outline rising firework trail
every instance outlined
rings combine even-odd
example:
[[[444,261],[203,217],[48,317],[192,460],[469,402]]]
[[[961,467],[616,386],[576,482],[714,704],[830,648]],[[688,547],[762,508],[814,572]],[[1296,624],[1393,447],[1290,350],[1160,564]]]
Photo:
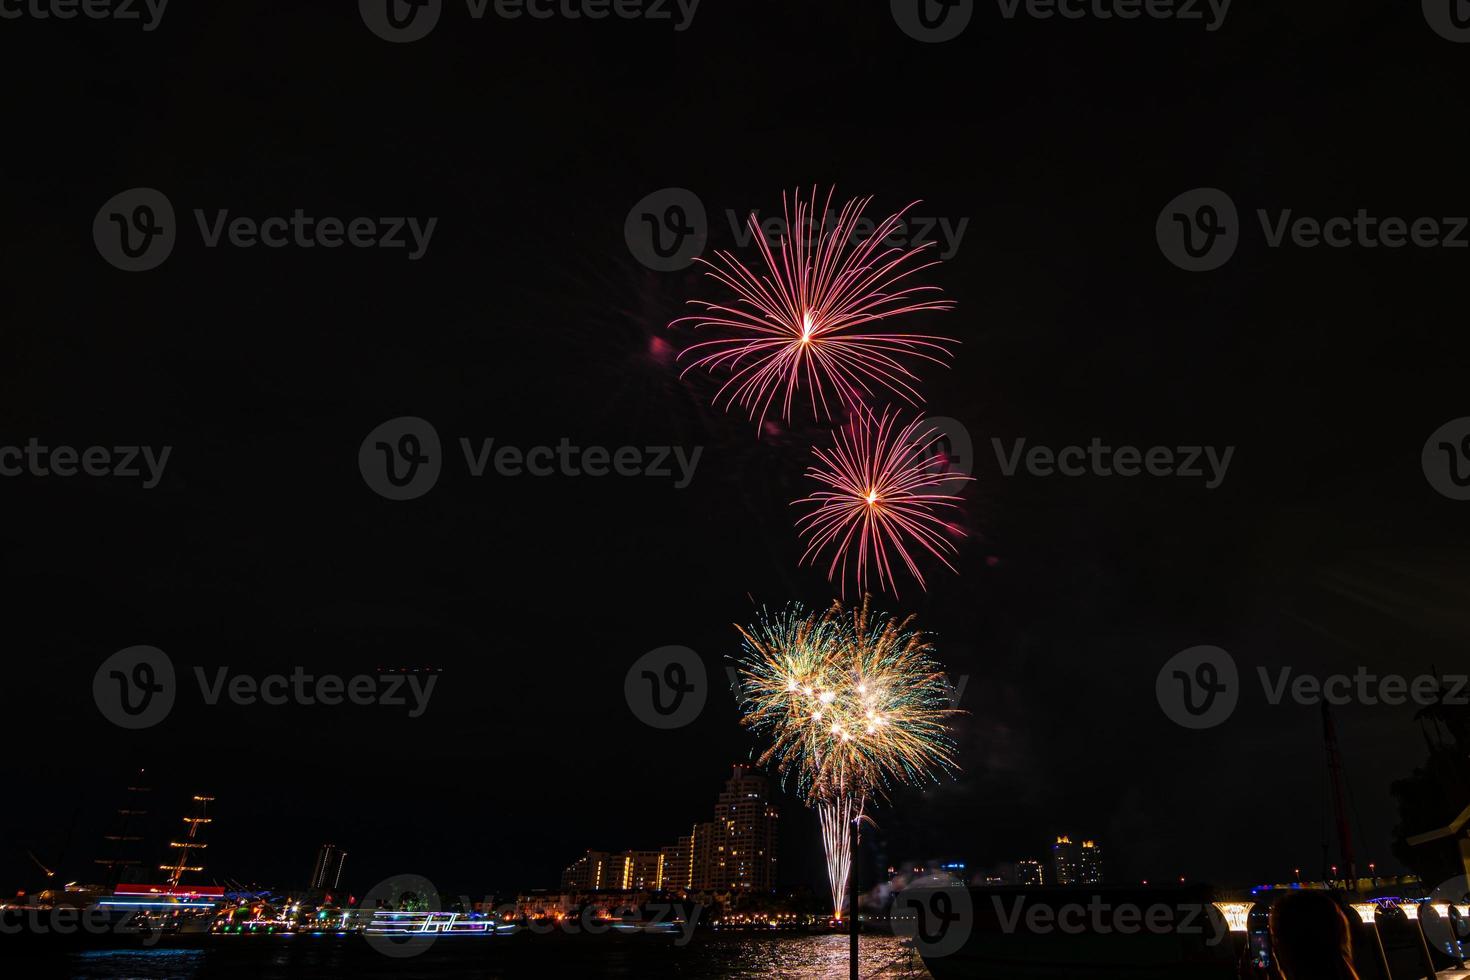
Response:
[[[857,412],[849,424],[837,432],[835,447],[812,449],[818,461],[807,470],[807,476],[825,487],[793,502],[796,506],[809,505],[812,509],[797,519],[797,528],[806,546],[800,562],[815,564],[829,553],[828,581],[837,581],[844,597],[850,570],[858,591],[866,592],[870,577],[875,575],[880,589],[899,595],[893,564],[896,557],[923,589],[927,587],[915,555],[927,552],[954,572],[950,558],[959,552],[952,538],[965,536],[964,529],[941,515],[958,510],[961,498],[935,490],[957,479],[971,479],[949,472],[949,458],[939,451],[940,432],[921,417],[900,428],[897,414],[876,416],[867,410]]]
[[[957,713],[928,635],[912,627],[912,616],[901,621],[871,610],[868,598],[849,611],[837,602],[821,615],[793,603],[777,614],[762,614],[750,628],[739,628],[745,642],[739,664],[743,723],[772,740],[759,762],[773,763],[784,778],[793,780],[802,795],[819,813],[836,917],[842,918],[854,835],[869,805],[885,796],[893,783],[924,786],[958,770],[947,719]]]
[[[731,291],[733,299],[718,302],[691,300],[703,313],[674,320],[669,326],[691,322],[695,329],[712,328],[729,335],[693,344],[678,355],[690,359],[681,376],[695,369],[731,373],[714,397],[727,408],[738,402],[759,428],[779,398],[779,413],[789,424],[798,395],[808,402],[815,420],[832,419],[838,407],[857,408],[879,392],[889,392],[912,404],[922,404],[913,367],[923,361],[947,365],[954,339],[895,331],[883,322],[918,312],[950,310],[954,303],[934,296],[940,287],[914,283],[913,276],[939,263],[921,261],[932,241],[912,248],[883,245],[903,224],[903,217],[918,201],[879,222],[872,232],[859,240],[859,227],[871,198],[849,200],[831,222],[832,190],[828,194],[820,220],[815,219],[816,189],[807,203],[797,193],[782,198],[785,230],[774,253],[754,212],[748,219],[764,267],[749,268],[728,251],[717,251],[706,274]]]

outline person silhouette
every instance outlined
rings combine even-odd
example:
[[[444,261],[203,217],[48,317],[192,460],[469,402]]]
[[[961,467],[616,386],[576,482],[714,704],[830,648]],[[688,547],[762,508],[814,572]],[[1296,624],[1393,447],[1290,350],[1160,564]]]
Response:
[[[1362,980],[1353,965],[1352,936],[1349,921],[1340,904],[1326,892],[1305,890],[1292,893],[1276,903],[1270,913],[1269,928],[1273,958],[1283,980]]]

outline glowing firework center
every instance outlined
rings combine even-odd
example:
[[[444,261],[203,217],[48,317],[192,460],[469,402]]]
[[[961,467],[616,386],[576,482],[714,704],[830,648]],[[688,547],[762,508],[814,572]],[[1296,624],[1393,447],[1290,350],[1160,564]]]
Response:
[[[773,761],[784,777],[794,777],[807,802],[818,810],[836,918],[842,918],[855,830],[872,798],[884,794],[891,780],[913,785],[936,781],[938,774],[956,771],[947,719],[955,712],[948,700],[948,689],[927,635],[883,614],[873,614],[867,600],[848,613],[837,603],[825,614],[806,613],[795,604],[743,631],[745,650],[741,663],[745,724],[772,737],[772,744],[761,758],[762,765]]]

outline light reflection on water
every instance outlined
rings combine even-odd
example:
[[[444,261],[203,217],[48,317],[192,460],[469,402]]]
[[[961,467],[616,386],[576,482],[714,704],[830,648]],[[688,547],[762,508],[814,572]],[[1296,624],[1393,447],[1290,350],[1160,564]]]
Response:
[[[186,980],[222,978],[273,980],[300,977],[392,977],[396,980],[441,980],[569,976],[693,980],[844,980],[848,975],[848,939],[840,935],[765,937],[702,934],[685,948],[657,942],[604,943],[596,941],[506,943],[492,939],[442,940],[419,957],[396,960],[373,951],[360,941],[300,937],[244,940],[189,949],[109,950],[68,954],[64,973],[76,980]],[[894,936],[862,936],[860,970],[863,980],[929,980],[922,963]]]
[[[781,941],[742,941],[721,949],[719,962],[710,964],[715,976],[754,980],[758,978],[791,978],[795,980],[824,980],[847,977],[849,969],[849,939],[839,935],[824,935]],[[877,977],[889,980],[911,977],[929,978],[920,961],[892,937],[864,937],[860,944],[860,976],[866,980]]]

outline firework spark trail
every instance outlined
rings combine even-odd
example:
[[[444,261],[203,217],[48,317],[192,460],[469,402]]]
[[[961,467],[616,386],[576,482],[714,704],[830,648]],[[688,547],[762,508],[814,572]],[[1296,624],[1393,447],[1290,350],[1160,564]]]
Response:
[[[834,404],[855,408],[882,387],[914,405],[924,401],[913,385],[920,379],[904,361],[921,360],[946,365],[954,339],[927,335],[866,331],[869,324],[917,312],[953,310],[953,302],[924,296],[940,289],[904,281],[939,262],[914,262],[932,242],[909,248],[882,245],[899,227],[914,202],[880,222],[863,241],[853,244],[870,198],[848,200],[828,227],[833,191],[829,190],[819,226],[812,228],[816,188],[807,204],[798,193],[782,198],[786,232],[779,241],[779,257],[772,250],[753,212],[747,222],[765,265],[764,272],[751,271],[729,251],[717,251],[706,274],[736,294],[734,305],[692,299],[705,312],[672,321],[733,331],[733,336],[696,343],[679,354],[694,356],[680,377],[695,369],[732,372],[714,397],[727,408],[738,402],[759,428],[779,394],[782,416],[789,424],[796,395],[806,387],[815,419],[834,418]]]
[[[745,641],[739,669],[744,724],[772,738],[759,763],[774,763],[784,778],[794,778],[801,793],[819,811],[836,915],[840,917],[853,834],[870,800],[883,799],[891,783],[926,785],[958,770],[947,722],[957,712],[950,703],[949,689],[927,634],[912,628],[913,616],[900,621],[872,610],[867,598],[847,612],[838,601],[824,613],[808,612],[795,603],[774,615],[762,614],[749,629],[738,627]]]
[[[965,537],[964,529],[938,515],[946,508],[958,509],[960,497],[931,491],[960,477],[948,471],[948,459],[936,450],[940,432],[921,417],[898,429],[898,416],[884,411],[881,417],[862,410],[837,434],[834,448],[812,450],[819,461],[807,470],[807,476],[828,487],[792,503],[815,506],[797,520],[797,530],[807,543],[800,562],[816,564],[819,556],[830,549],[829,581],[837,581],[844,597],[851,557],[857,591],[866,592],[870,575],[875,573],[880,589],[899,594],[889,553],[894,551],[921,588],[928,588],[913,551],[927,551],[954,572],[950,557],[959,553],[950,536]]]
[[[852,796],[846,796],[837,799],[820,801],[817,805],[835,918],[841,921],[845,911],[854,827],[862,808]]]

